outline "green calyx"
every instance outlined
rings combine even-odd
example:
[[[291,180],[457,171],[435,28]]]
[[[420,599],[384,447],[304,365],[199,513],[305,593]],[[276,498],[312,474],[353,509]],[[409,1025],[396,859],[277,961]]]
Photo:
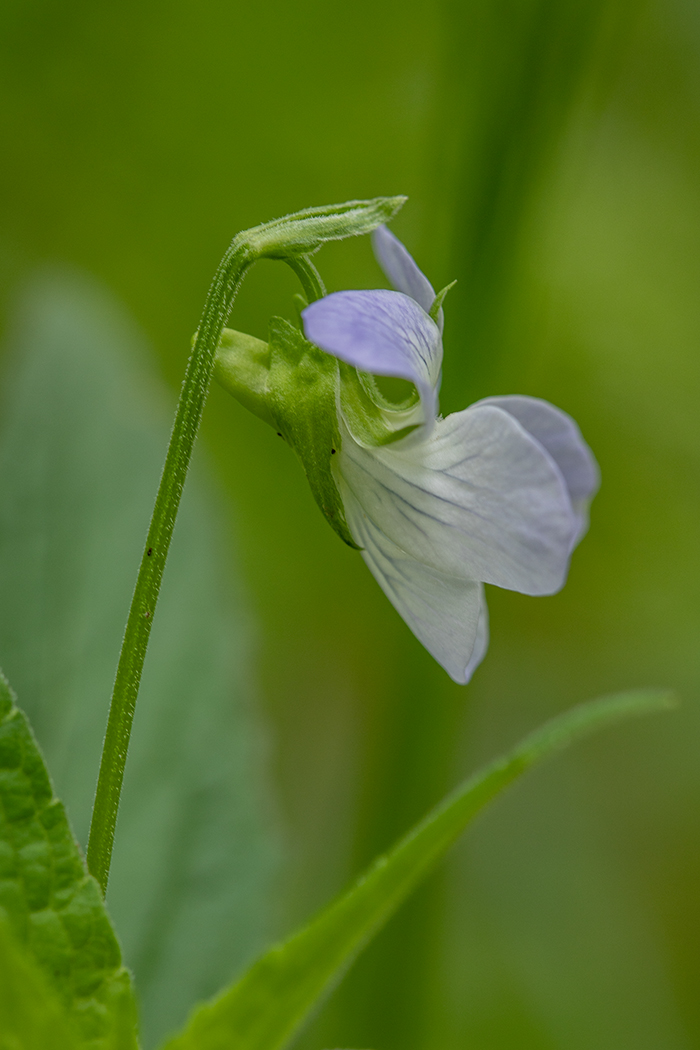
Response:
[[[214,374],[217,381],[243,405],[270,425],[286,440],[300,458],[315,499],[328,522],[345,543],[359,550],[348,529],[341,498],[332,475],[332,458],[339,453],[341,445],[336,406],[339,377],[337,360],[307,341],[298,329],[282,318],[272,317],[269,325],[270,341],[266,343],[245,334],[225,329],[217,351]]]
[[[298,329],[279,317],[270,320],[270,343],[224,328],[219,338],[213,373],[218,382],[242,404],[274,428],[293,447],[302,462],[316,501],[334,530],[350,546],[359,550],[348,528],[341,499],[331,471],[331,458],[340,451],[341,437],[337,411],[340,391],[339,362],[307,341]],[[299,316],[307,303],[326,295],[323,282],[310,258],[325,242],[363,235],[390,221],[406,201],[406,196],[394,196],[309,208],[244,231],[233,240],[220,268],[223,280],[231,269],[242,273],[261,257],[285,261],[299,277],[305,294],[294,298]],[[382,429],[375,405],[363,395],[369,410],[358,414],[370,420],[364,428],[371,444],[379,444]],[[195,336],[195,349],[200,333]]]
[[[297,328],[282,318],[272,317],[269,326],[269,343],[230,329],[224,329],[215,358],[214,376],[218,383],[245,407],[267,423],[291,446],[300,458],[317,504],[332,527],[344,542],[355,549],[359,549],[350,533],[333,471],[343,441],[338,415],[339,409],[345,425],[344,433],[365,447],[384,446],[405,437],[423,421],[419,397],[414,388],[407,399],[398,404],[385,398],[371,375],[360,372],[310,343]]]
[[[214,378],[239,402],[275,429],[299,455],[316,501],[331,526],[346,544],[359,550],[349,530],[331,465],[341,449],[340,407],[352,438],[365,445],[383,445],[409,433],[415,412],[414,403],[396,406],[383,399],[371,376],[361,375],[306,340],[300,330],[277,316],[269,323],[269,343],[230,329],[222,330],[214,362]],[[325,295],[325,286],[309,257],[327,241],[362,235],[391,220],[406,200],[402,195],[306,209],[246,231],[233,240],[223,267],[240,257],[240,265],[247,267],[260,257],[287,261],[300,279],[305,295],[294,296],[299,317],[308,303]]]

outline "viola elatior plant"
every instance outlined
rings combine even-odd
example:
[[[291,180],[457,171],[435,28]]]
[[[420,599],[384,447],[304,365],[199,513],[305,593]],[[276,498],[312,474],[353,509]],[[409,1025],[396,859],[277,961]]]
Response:
[[[420,640],[456,681],[466,682],[487,647],[487,617],[482,590],[484,581],[532,594],[552,593],[564,583],[571,551],[585,529],[587,503],[597,486],[597,468],[572,419],[545,402],[525,397],[490,398],[443,420],[438,414],[444,291],[438,297],[406,251],[385,226],[405,200],[397,196],[308,209],[236,235],[214,276],[188,364],[127,623],[111,703],[91,824],[86,869],[29,728],[0,673],[0,849],[4,888],[0,905],[0,1043],[37,1050],[138,1050],[135,993],[103,902],[110,867],[118,806],[139,683],[177,510],[212,372],[245,405],[268,422],[298,452],[322,513],[345,542],[360,551],[380,585]],[[345,893],[284,943],[268,950],[241,978],[195,1009],[185,1028],[164,1043],[160,1050],[283,1050],[306,1017],[403,901],[437,863],[479,810],[529,767],[580,736],[628,716],[669,707],[665,693],[643,691],[586,703],[557,718],[453,791]],[[305,330],[273,317],[268,343],[223,328],[245,273],[260,258],[282,259],[294,269],[306,294],[299,316]],[[342,292],[327,297],[310,255],[326,242],[373,231],[379,260],[396,290]],[[409,395],[397,402],[380,384],[404,380]]]
[[[300,455],[320,507],[345,541],[359,548],[376,581],[416,636],[456,682],[467,683],[488,646],[488,619],[482,584],[489,583],[531,595],[551,595],[564,585],[571,553],[586,528],[588,503],[598,487],[598,468],[573,419],[547,402],[524,396],[490,397],[444,419],[437,412],[442,360],[443,292],[438,295],[405,248],[384,225],[372,233],[376,257],[395,290],[343,291],[318,298],[301,312],[305,336],[282,319],[272,319],[269,344],[226,330],[217,357],[217,378],[235,396],[278,430]],[[408,381],[410,393],[400,404],[383,395],[375,375]]]

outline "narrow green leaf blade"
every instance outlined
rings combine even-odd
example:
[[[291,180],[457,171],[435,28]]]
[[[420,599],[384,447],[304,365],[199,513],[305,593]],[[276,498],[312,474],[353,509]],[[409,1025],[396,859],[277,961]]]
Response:
[[[105,1050],[114,1045],[112,1038],[116,1018],[131,1015],[123,1048],[136,1047],[135,1025],[136,1015],[129,975],[121,964],[121,952],[95,880],[88,875],[62,806],[54,794],[42,757],[23,713],[18,709],[5,678],[0,673],[0,921],[7,921],[18,942],[25,946],[72,1019],[82,1044],[93,1050]]]
[[[473,817],[511,782],[544,757],[597,730],[631,716],[663,710],[675,705],[670,693],[650,690],[620,694],[583,704],[559,716],[525,738],[513,751],[473,775],[450,795],[387,854],[379,858],[351,888],[284,944],[272,948],[232,987],[215,1000],[196,1009],[185,1031],[166,1044],[166,1050],[222,1050],[234,1046],[239,1050],[278,1050],[294,1033],[317,1001],[338,981],[359,952],[452,845]]]

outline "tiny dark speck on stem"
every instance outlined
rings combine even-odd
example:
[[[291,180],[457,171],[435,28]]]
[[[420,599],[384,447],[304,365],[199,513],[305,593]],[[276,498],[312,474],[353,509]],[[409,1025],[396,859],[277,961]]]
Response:
[[[277,432],[277,436],[283,437],[281,436],[283,436],[281,432]]]
[[[147,551],[147,556],[151,556],[152,554],[153,548],[151,547],[149,547]]]
[[[333,448],[331,448],[331,454],[335,454],[336,452],[337,451]]]

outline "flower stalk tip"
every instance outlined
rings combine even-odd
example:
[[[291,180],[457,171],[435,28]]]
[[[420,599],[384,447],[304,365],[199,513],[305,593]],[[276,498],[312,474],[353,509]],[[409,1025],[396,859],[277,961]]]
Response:
[[[309,208],[266,223],[249,230],[243,235],[245,242],[254,258],[266,258],[281,259],[314,253],[326,242],[370,233],[378,227],[390,221],[407,200],[406,196],[395,196],[345,202],[341,204]]]

